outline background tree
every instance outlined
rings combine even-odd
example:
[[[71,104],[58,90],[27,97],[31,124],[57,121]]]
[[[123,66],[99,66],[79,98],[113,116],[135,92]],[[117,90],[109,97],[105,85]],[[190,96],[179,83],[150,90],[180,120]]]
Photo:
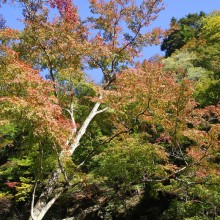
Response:
[[[166,52],[165,53],[166,58],[167,57],[171,56],[172,53],[181,48],[188,42],[192,40],[194,38],[198,38],[202,25],[201,19],[207,15],[203,12],[198,13],[200,14],[195,13],[193,14],[189,14],[185,17],[178,20],[174,18],[171,19],[170,28],[171,33],[165,38],[164,37],[163,41],[161,45],[161,50]]]
[[[180,81],[186,76],[193,81],[195,91],[194,96],[197,102],[197,107],[206,107],[206,108],[198,110],[196,114],[200,119],[198,125],[187,136],[188,141],[190,141],[192,145],[187,150],[187,155],[192,161],[190,175],[185,173],[183,177],[178,177],[177,181],[173,186],[177,183],[177,187],[175,191],[179,186],[181,198],[179,197],[173,201],[169,209],[164,214],[164,219],[172,219],[173,215],[178,216],[179,219],[198,219],[202,218],[207,219],[214,218],[218,218],[219,213],[215,211],[218,206],[218,201],[219,195],[217,191],[219,187],[215,180],[218,177],[215,168],[218,168],[218,157],[215,150],[217,150],[219,146],[218,138],[214,135],[218,133],[219,126],[218,111],[219,93],[218,65],[213,64],[218,59],[216,55],[218,50],[217,36],[218,22],[219,12],[214,12],[201,19],[202,25],[198,38],[194,38],[178,50],[177,50],[169,57],[163,60],[166,70],[180,71],[179,78]],[[215,194],[215,198],[211,201],[203,199],[211,192]],[[179,180],[183,183],[182,190],[178,182]],[[208,176],[205,169],[209,170],[210,176]],[[191,176],[189,181],[186,176]]]
[[[218,26],[219,12],[214,12],[200,20],[201,27],[198,33],[198,37],[193,39],[187,43],[179,50],[174,53],[163,61],[165,65],[167,70],[176,70],[177,72],[181,69],[186,76],[196,82],[195,89],[196,89],[195,94],[196,99],[201,106],[207,106],[212,104],[216,105],[219,100],[219,81],[218,58],[218,36],[217,38]]]

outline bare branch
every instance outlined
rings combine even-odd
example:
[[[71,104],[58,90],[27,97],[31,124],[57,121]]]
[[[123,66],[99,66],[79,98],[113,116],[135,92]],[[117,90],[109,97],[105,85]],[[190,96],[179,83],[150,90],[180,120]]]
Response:
[[[32,195],[31,209],[31,217],[33,220],[37,220],[34,215],[34,206],[35,194],[37,186],[37,180],[35,183],[34,189]]]
[[[146,178],[142,181],[145,182],[162,182],[168,180],[173,177],[179,173],[183,171],[188,167],[190,166],[185,166],[175,172],[170,174],[168,177],[160,179],[150,179]]]
[[[109,108],[107,107],[103,109],[96,112],[96,114],[99,114],[107,110]]]
[[[72,132],[73,136],[76,132],[78,130],[76,128],[76,124],[74,114],[74,106],[73,102],[71,102],[70,107],[70,109],[65,109],[69,114],[70,115],[73,127]]]
[[[87,128],[94,117],[99,113],[96,112],[99,112],[98,109],[101,104],[100,102],[97,102],[94,106],[92,110],[82,125],[80,129],[77,133],[73,143],[70,146],[69,152],[71,156],[73,153],[79,145],[79,143],[81,139],[85,133]],[[101,109],[100,111],[102,111]]]

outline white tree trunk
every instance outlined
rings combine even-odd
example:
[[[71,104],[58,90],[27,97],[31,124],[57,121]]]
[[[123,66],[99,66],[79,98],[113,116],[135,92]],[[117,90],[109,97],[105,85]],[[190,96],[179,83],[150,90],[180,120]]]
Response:
[[[58,178],[61,173],[61,168],[58,166],[56,170],[48,182],[43,193],[40,196],[34,207],[32,207],[31,214],[29,220],[42,220],[45,215],[50,208],[59,197],[65,189],[65,186],[61,187],[58,189],[56,189],[56,184],[58,180]],[[71,143],[70,148],[68,151],[68,155],[71,156],[77,148],[79,145],[81,139],[85,133],[89,125],[94,117],[98,114],[105,111],[107,108],[98,111],[98,109],[101,104],[100,102],[97,102],[94,106],[92,110],[82,125],[80,129],[77,133],[72,144]],[[60,158],[65,155],[65,151],[61,151],[60,156],[59,154]]]

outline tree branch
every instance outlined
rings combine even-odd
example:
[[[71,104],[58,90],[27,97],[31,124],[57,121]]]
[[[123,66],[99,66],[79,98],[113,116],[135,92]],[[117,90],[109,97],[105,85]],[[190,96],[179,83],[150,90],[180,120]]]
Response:
[[[32,195],[31,209],[31,217],[33,220],[37,220],[34,215],[34,206],[35,194],[37,186],[37,180],[35,183],[34,189]]]
[[[96,115],[101,113],[107,110],[109,108],[107,107],[105,108],[100,110],[96,112]]]

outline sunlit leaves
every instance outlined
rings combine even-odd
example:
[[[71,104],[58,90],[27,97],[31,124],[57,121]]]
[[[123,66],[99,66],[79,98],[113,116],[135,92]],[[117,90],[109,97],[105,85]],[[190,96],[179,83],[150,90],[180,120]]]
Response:
[[[126,70],[119,74],[115,85],[117,89],[109,94],[111,105],[118,112],[114,115],[117,119],[116,127],[123,129],[133,128],[133,124],[144,122],[151,124],[155,126],[160,124],[170,136],[172,136],[175,140],[177,134],[187,128],[186,124],[190,122],[190,115],[195,105],[195,103],[192,98],[192,90],[189,85],[189,81],[185,80],[177,84],[174,73],[170,72],[165,72],[162,65],[145,62],[143,64],[134,69]]]
[[[90,0],[90,8],[93,16],[81,22],[75,5],[69,0],[56,0],[39,2],[21,1],[24,6],[24,30],[19,32],[3,27],[0,31],[1,46],[0,67],[0,147],[1,159],[3,158],[1,169],[3,191],[13,194],[18,203],[28,200],[35,180],[42,182],[36,191],[38,195],[44,183],[49,194],[40,198],[38,205],[43,203],[42,210],[55,194],[58,187],[63,190],[69,183],[86,184],[88,175],[108,190],[126,198],[134,187],[150,186],[149,194],[154,193],[158,195],[164,192],[171,194],[178,200],[172,204],[171,213],[176,213],[180,219],[193,216],[196,207],[207,216],[212,218],[215,214],[209,206],[218,207],[219,158],[219,105],[216,105],[219,98],[218,30],[219,14],[216,13],[202,20],[203,26],[198,21],[203,14],[190,16],[178,22],[173,19],[173,28],[178,23],[177,36],[170,40],[176,40],[181,35],[181,43],[189,42],[184,48],[176,52],[162,64],[154,60],[137,63],[135,58],[139,57],[144,46],[160,43],[163,32],[160,28],[150,29],[150,25],[163,8],[163,0],[130,1],[124,0]],[[86,80],[86,73],[89,68],[100,69],[103,77],[102,83],[98,85],[91,81]],[[52,20],[49,15],[56,7],[61,14]],[[51,173],[58,175],[62,169],[62,174],[46,182]],[[108,207],[108,195],[104,193],[106,197],[105,207]],[[48,77],[40,77],[38,69]],[[207,199],[210,193],[214,194],[214,199]],[[72,147],[74,154],[66,153]],[[197,107],[214,104],[203,109]],[[191,208],[194,200],[197,204]],[[205,200],[205,207],[200,206]],[[200,105],[195,102],[194,95]],[[169,219],[169,213],[164,217]]]
[[[168,160],[166,152],[159,146],[155,144],[155,145],[144,143],[136,137],[128,137],[124,142],[123,140],[117,141],[113,141],[107,149],[100,155],[94,159],[98,161],[98,166],[95,170],[95,173],[103,176],[107,178],[107,184],[114,183],[128,187],[129,185],[141,183],[146,179],[165,177],[166,175],[164,168]]]
[[[73,4],[71,0],[51,0],[49,1],[52,8],[57,7],[57,8],[59,11],[62,17],[68,21],[69,22],[73,24],[78,22],[78,16],[76,8]]]
[[[133,58],[139,56],[141,51],[144,46],[153,44],[158,42],[163,32],[160,28],[156,28],[149,32],[146,28],[155,20],[159,12],[163,9],[163,5],[162,1],[143,1],[137,4],[133,1],[121,1],[91,1],[91,12],[98,15],[90,18],[89,19],[93,28],[98,31],[97,35],[91,39],[92,44],[99,42],[99,45],[103,45],[103,49],[109,54],[104,55],[102,52],[98,58],[95,54],[91,54],[90,59],[90,63],[92,67],[100,67],[104,75],[104,81],[107,83],[113,79],[113,75],[120,69],[124,67],[122,65],[134,64]]]
[[[65,137],[62,138],[58,137],[60,133],[59,131],[61,124],[61,120],[63,124],[64,122],[61,116],[62,112],[58,104],[56,99],[53,94],[53,84],[48,82],[44,80],[38,75],[38,71],[34,70],[30,67],[24,63],[18,60],[16,54],[11,57],[4,57],[5,66],[2,65],[0,82],[1,84],[1,91],[2,89],[0,100],[1,98],[1,121],[8,120],[27,120],[31,122],[33,127],[33,131],[36,135],[40,135],[46,132],[50,133],[53,137],[60,143],[65,140]],[[66,120],[66,126],[67,130],[69,126]],[[12,54],[14,53],[12,50]]]

